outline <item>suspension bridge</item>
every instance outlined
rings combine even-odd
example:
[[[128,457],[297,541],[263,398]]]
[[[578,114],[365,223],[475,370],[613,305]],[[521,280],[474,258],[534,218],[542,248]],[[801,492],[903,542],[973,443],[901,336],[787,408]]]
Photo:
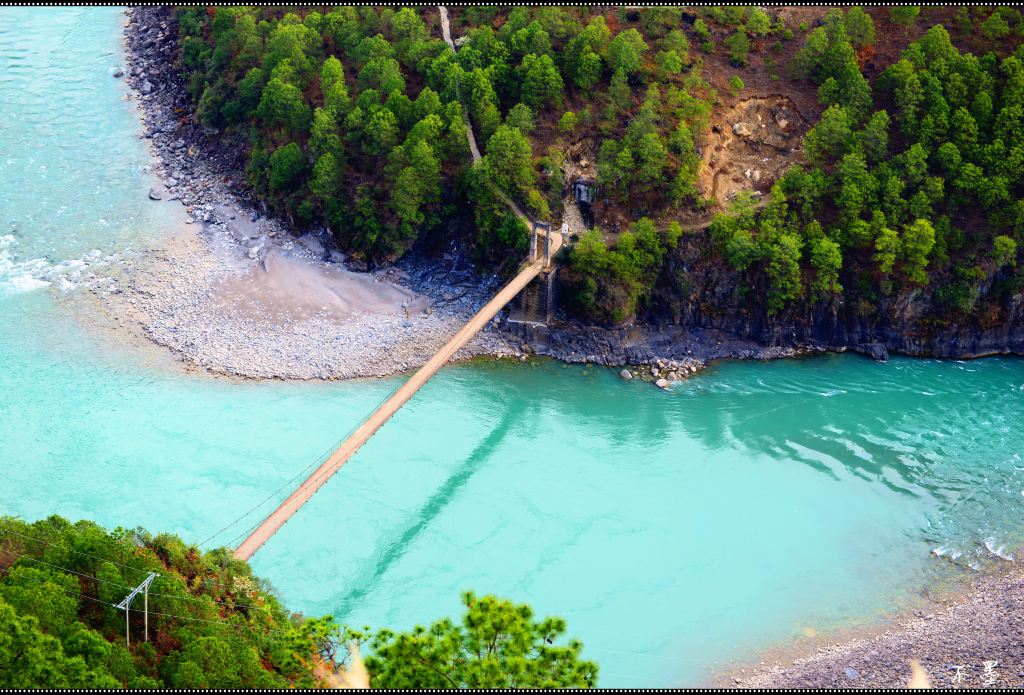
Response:
[[[563,242],[563,235],[559,232],[553,232],[549,224],[532,221],[526,215],[505,192],[495,188],[494,192],[517,217],[531,230],[529,254],[516,275],[455,334],[452,338],[400,387],[361,423],[359,427],[336,449],[262,522],[252,530],[234,552],[236,559],[247,560],[309,500],[321,486],[327,482],[429,379],[497,315],[500,310],[511,301],[539,275],[544,271],[551,272],[552,262]],[[464,110],[467,140],[474,165],[481,160],[468,112]],[[457,50],[451,37],[447,8],[439,6],[443,36],[451,50]]]
[[[498,314],[500,310],[514,298],[533,280],[550,265],[562,242],[562,233],[551,231],[548,225],[533,223],[530,254],[518,273],[435,354],[382,404],[315,470],[257,527],[250,533],[234,552],[236,559],[247,560],[311,498],[319,488],[329,480],[429,379]]]

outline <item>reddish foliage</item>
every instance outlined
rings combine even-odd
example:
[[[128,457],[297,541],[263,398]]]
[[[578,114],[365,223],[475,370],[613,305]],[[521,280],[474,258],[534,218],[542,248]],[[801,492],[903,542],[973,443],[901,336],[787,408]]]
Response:
[[[618,34],[621,27],[619,16],[617,12],[613,13],[609,13],[605,14],[605,18],[608,29],[609,28],[610,32],[613,37]]]
[[[165,655],[173,651],[181,649],[182,645],[181,641],[172,636],[171,634],[158,629],[154,643],[158,654]]]
[[[858,52],[857,57],[858,66],[861,68],[862,72],[866,65],[872,62],[875,56],[875,50],[874,45],[867,45]]]

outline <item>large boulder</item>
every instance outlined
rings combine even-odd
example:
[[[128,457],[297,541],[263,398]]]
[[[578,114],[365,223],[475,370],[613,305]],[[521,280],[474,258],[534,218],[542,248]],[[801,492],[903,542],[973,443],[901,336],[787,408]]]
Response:
[[[875,342],[861,344],[854,347],[855,351],[865,355],[876,361],[887,361],[889,357],[888,351],[882,343]]]

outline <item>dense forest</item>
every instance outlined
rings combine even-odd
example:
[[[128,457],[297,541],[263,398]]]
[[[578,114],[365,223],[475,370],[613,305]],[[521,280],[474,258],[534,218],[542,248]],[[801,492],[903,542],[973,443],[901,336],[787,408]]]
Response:
[[[604,16],[589,8],[515,8],[505,14],[496,7],[467,7],[468,29],[454,54],[426,18],[436,25],[437,10],[337,7],[327,13],[236,7],[179,10],[178,19],[182,61],[201,122],[242,134],[250,146],[248,180],[258,194],[300,225],[327,224],[341,248],[369,261],[389,261],[466,208],[473,210],[476,234],[469,239],[482,263],[494,263],[526,249],[528,231],[493,197],[492,184],[521,202],[538,219],[550,219],[562,207],[564,145],[581,132],[600,132],[608,137],[601,151],[601,181],[609,193],[624,201],[642,191],[649,208],[697,200],[694,131],[708,127],[712,91],[692,66],[688,37],[680,28],[680,9],[648,10],[643,34],[636,28],[613,32]],[[483,162],[471,167],[462,113],[464,104],[483,148]],[[640,94],[644,100],[635,118],[631,113]],[[534,140],[549,142],[542,150]]]
[[[751,311],[798,317],[813,307],[832,304],[858,316],[871,316],[886,297],[912,296],[927,303],[934,321],[998,322],[1009,299],[1024,287],[1017,261],[1024,221],[1022,95],[1021,14],[1013,7],[820,9],[814,21],[786,22],[783,12],[746,7],[642,8],[467,6],[452,16],[458,51],[441,40],[437,8],[345,7],[322,9],[225,7],[178,9],[180,58],[200,122],[243,140],[248,152],[248,181],[258,196],[301,228],[324,225],[345,252],[372,265],[392,261],[414,245],[463,231],[459,239],[481,265],[508,272],[526,248],[528,231],[494,196],[498,188],[540,220],[560,219],[574,147],[590,143],[604,220],[570,246],[560,276],[566,309],[588,320],[616,325],[643,316],[675,317],[709,275]],[[700,180],[709,134],[725,106],[736,103],[765,72],[778,90],[812,94],[816,117],[795,160],[767,189],[715,200]],[[463,108],[483,149],[483,160],[475,165],[467,149]],[[978,51],[958,50],[949,32]]]
[[[1000,59],[991,52],[982,57],[956,50],[945,27],[935,24],[883,72],[872,89],[858,68],[857,50],[869,44],[874,32],[867,15],[834,11],[808,36],[797,67],[818,84],[818,96],[826,111],[804,140],[807,165],[793,167],[774,185],[765,208],[755,212],[749,198],[738,199],[729,213],[717,216],[710,230],[717,250],[737,272],[744,273],[751,285],[765,287],[769,312],[781,311],[788,303],[842,297],[859,312],[872,313],[880,297],[920,286],[934,290],[935,310],[945,318],[996,309],[1000,300],[1024,288],[1024,277],[1016,270],[1018,246],[1024,227],[1024,50]],[[978,306],[980,285],[994,279],[997,284],[988,296],[989,306]]]
[[[596,685],[597,665],[579,658],[583,646],[576,640],[556,645],[567,626],[558,618],[535,620],[529,607],[488,596],[463,595],[466,612],[460,624],[447,619],[407,632],[348,628],[337,624],[331,616],[312,618],[286,612],[266,583],[254,577],[246,563],[233,559],[229,548],[204,552],[172,535],[120,529],[109,532],[90,522],[71,523],[57,516],[31,524],[0,516],[0,686],[14,688],[286,688],[331,686],[348,659],[347,643],[364,643],[365,663],[371,687],[591,687]],[[151,572],[158,574],[148,593],[148,637],[146,641],[143,595],[134,598],[129,624],[130,644],[126,644],[125,612],[115,607]]]

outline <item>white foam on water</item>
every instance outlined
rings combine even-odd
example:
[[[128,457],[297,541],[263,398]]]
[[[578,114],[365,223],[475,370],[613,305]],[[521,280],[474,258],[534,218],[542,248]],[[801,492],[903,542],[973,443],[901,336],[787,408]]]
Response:
[[[12,235],[0,235],[0,294],[19,294],[33,291],[56,284],[59,289],[66,292],[75,289],[81,282],[98,280],[93,271],[121,259],[121,254],[103,255],[101,251],[95,249],[81,257],[55,263],[43,258],[16,260],[14,249],[18,240]]]
[[[0,288],[10,293],[19,293],[31,291],[38,288],[48,286],[50,283],[37,277],[23,262],[14,262],[13,253],[11,247],[17,243],[13,235],[2,235],[0,239]]]
[[[946,557],[954,561],[961,557],[962,552],[956,549],[948,548],[944,545],[940,545],[931,551],[933,554],[939,557]]]
[[[989,553],[994,556],[1004,560],[1012,561],[1016,560],[1012,554],[1006,552],[1005,547],[1001,545],[997,546],[994,537],[985,538],[984,544]]]

